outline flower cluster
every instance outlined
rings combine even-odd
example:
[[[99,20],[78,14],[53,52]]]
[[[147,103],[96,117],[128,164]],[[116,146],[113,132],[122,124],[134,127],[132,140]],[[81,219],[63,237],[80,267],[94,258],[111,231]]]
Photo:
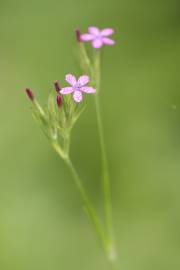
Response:
[[[83,74],[77,78],[72,74],[66,74],[65,79],[69,86],[63,86],[57,81],[54,82],[54,85],[56,92],[51,92],[48,99],[48,103],[46,107],[42,108],[31,89],[26,89],[27,96],[28,96],[32,103],[33,114],[36,119],[40,124],[41,127],[48,138],[52,141],[56,140],[60,137],[62,141],[66,140],[67,135],[70,131],[84,109],[86,104],[84,97],[84,95],[89,94],[97,94],[97,85],[95,77],[97,77],[97,73],[96,64],[93,57],[89,57],[89,56],[83,43],[89,41],[96,50],[100,49],[104,45],[112,45],[116,43],[109,37],[115,32],[112,28],[106,28],[102,30],[94,26],[89,26],[87,33],[81,33],[80,30],[76,30],[76,36],[78,41],[80,56],[80,62],[83,62],[82,68]],[[90,77],[91,79],[91,85],[87,85],[90,83]]]

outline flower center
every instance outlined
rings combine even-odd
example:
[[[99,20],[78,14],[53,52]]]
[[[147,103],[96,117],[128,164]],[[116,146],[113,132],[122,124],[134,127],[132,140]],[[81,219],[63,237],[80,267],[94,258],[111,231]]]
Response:
[[[81,85],[81,84],[77,82],[74,86],[74,88],[76,91],[80,91],[82,86]]]
[[[101,40],[102,37],[101,34],[97,34],[99,35],[96,35],[96,39]]]

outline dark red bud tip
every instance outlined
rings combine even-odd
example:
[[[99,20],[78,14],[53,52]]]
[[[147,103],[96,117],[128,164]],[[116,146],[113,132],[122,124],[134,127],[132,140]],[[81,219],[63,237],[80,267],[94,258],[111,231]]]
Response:
[[[57,93],[59,93],[61,89],[60,85],[58,81],[55,81],[54,84],[55,89]]]
[[[81,33],[79,28],[78,27],[75,31],[76,35],[76,38],[78,42],[81,42]]]
[[[34,95],[31,89],[27,88],[26,87],[26,91],[27,95],[31,101],[34,101]]]
[[[62,96],[59,95],[56,97],[57,105],[59,108],[62,106]]]

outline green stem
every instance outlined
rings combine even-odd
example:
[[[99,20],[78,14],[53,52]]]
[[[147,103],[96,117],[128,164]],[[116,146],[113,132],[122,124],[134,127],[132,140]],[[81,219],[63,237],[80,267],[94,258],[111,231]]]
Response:
[[[95,102],[97,121],[98,129],[100,144],[101,151],[102,169],[103,174],[102,175],[102,183],[104,198],[104,204],[106,223],[108,233],[111,243],[111,247],[113,250],[110,252],[113,252],[112,256],[115,256],[114,251],[113,228],[112,217],[111,197],[110,184],[109,174],[107,157],[105,143],[103,128],[101,114],[99,97],[100,85],[101,76],[100,71],[101,71],[100,62],[100,52],[97,52],[95,59],[94,68],[94,76],[96,83],[96,90],[97,92],[95,96]]]
[[[102,121],[100,111],[100,106],[99,99],[98,95],[96,95],[95,100],[96,108],[97,120],[99,136],[101,150],[102,166],[102,173],[103,173],[102,177],[102,181],[104,197],[105,212],[106,218],[106,222],[109,235],[112,236],[112,223],[111,204],[110,183],[109,179],[109,175],[107,158],[105,146],[104,136],[103,132]]]
[[[84,205],[83,204],[86,213],[90,219],[94,226],[98,236],[101,241],[104,250],[109,259],[110,257],[109,251],[110,251],[109,247],[110,245],[109,240],[105,233],[98,216],[96,211],[91,202],[88,196],[80,178],[72,162],[67,154],[62,155],[62,151],[58,143],[56,145],[54,144],[53,146],[56,151],[61,158],[63,158],[69,169],[71,173],[74,180],[76,186],[80,194]]]
[[[94,226],[97,233],[99,237],[102,242],[105,252],[107,252],[108,246],[108,239],[107,239],[101,224],[99,220],[98,216],[95,209],[94,208],[82,184],[82,182],[73,164],[69,158],[65,160],[65,161],[69,168],[71,172],[73,178],[75,182],[77,188],[80,193],[81,196],[84,204],[84,208]]]
[[[63,150],[60,146],[57,141],[53,141],[52,144],[51,144],[54,149],[60,157],[64,159],[68,157],[67,156]]]

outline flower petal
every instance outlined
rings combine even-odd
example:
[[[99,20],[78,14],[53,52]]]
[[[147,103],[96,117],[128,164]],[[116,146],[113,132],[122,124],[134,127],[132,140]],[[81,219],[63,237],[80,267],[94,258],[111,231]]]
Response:
[[[103,39],[102,37],[102,42],[107,45],[114,45],[115,43],[115,41],[109,38],[104,37]]]
[[[103,43],[104,42],[100,39],[94,39],[92,42],[92,46],[97,49],[101,47],[102,47]]]
[[[67,74],[66,76],[66,80],[70,85],[74,86],[77,82],[75,76],[71,74]]]
[[[96,28],[98,27],[90,26],[88,29],[89,33],[96,36],[100,34],[100,29]]]
[[[111,28],[106,28],[102,30],[101,33],[102,36],[108,36],[113,34],[114,32],[115,31]]]
[[[78,80],[78,83],[82,86],[86,85],[89,81],[89,77],[86,75],[82,75],[84,76],[80,76]]]
[[[96,91],[97,90],[92,87],[82,87],[81,90],[82,91],[86,93],[95,93]]]
[[[83,33],[80,37],[80,40],[83,41],[90,41],[94,39],[94,35],[86,33],[84,35]]]
[[[73,92],[74,91],[73,87],[64,87],[66,88],[62,88],[60,91],[61,94],[68,94]]]
[[[81,102],[83,97],[82,98],[82,94],[81,91],[77,90],[78,91],[74,91],[73,97],[76,103],[77,101],[78,103]]]

